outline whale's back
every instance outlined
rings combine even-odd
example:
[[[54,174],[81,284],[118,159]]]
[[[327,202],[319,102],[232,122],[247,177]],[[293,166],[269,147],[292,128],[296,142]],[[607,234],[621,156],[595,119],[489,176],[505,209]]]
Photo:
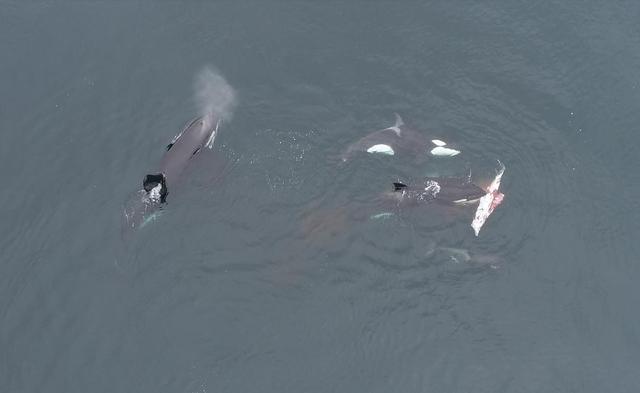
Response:
[[[162,159],[159,171],[165,175],[167,184],[171,187],[176,181],[179,176],[184,170],[193,156],[197,154],[200,150],[207,142],[214,131],[213,127],[206,123],[202,117],[198,117],[189,123],[172,143],[167,146],[167,150]]]

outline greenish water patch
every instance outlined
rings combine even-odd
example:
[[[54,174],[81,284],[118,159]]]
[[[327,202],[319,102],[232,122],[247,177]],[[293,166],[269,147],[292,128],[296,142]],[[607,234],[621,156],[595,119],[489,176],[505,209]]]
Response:
[[[159,210],[153,213],[149,216],[144,219],[140,226],[140,228],[143,228],[149,224],[156,221],[163,213],[163,212]]]

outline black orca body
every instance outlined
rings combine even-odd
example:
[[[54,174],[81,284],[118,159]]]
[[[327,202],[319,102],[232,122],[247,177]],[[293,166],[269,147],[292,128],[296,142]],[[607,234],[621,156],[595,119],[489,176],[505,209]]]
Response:
[[[409,154],[419,158],[426,157],[451,157],[459,154],[460,150],[435,137],[430,137],[409,127],[406,126],[398,114],[396,114],[396,121],[393,126],[380,130],[374,132],[361,138],[348,146],[341,156],[343,161],[347,161],[353,157],[356,153],[365,152],[374,154],[395,155],[405,155]]]
[[[203,147],[208,147],[212,149],[218,127],[218,121],[207,116],[197,118],[188,123],[184,128],[172,141],[167,147],[167,149],[161,161],[159,172],[164,175],[169,188],[175,185],[180,175],[191,161],[191,159],[199,153]]]
[[[394,188],[392,196],[399,201],[409,201],[417,203],[424,203],[437,202],[454,205],[467,205],[477,203],[481,197],[485,195],[486,191],[471,182],[469,178],[443,177],[434,178],[426,177],[422,185],[409,185],[397,182],[393,184]]]
[[[211,116],[205,116],[192,119],[183,129],[167,146],[157,172],[145,176],[143,182],[143,188],[137,192],[125,205],[123,226],[127,229],[135,229],[143,227],[158,217],[161,212],[162,207],[166,202],[168,196],[178,183],[180,176],[195,156],[205,147],[212,148],[217,133],[219,121]]]

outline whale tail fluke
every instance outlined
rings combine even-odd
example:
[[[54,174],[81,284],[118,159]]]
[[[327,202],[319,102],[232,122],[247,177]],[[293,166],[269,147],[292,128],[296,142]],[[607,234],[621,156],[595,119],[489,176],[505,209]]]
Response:
[[[166,197],[168,193],[165,176],[161,172],[156,174],[147,174],[144,178],[143,183],[143,187],[152,201],[162,203],[166,203]]]

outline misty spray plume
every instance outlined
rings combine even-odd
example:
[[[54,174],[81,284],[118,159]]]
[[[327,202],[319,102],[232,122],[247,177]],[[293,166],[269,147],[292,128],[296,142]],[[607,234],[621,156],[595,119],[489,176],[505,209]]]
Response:
[[[221,74],[211,67],[204,67],[198,74],[195,79],[195,101],[206,125],[211,124],[216,119],[224,119],[226,122],[231,120],[236,104],[236,95],[235,91],[227,82]]]

